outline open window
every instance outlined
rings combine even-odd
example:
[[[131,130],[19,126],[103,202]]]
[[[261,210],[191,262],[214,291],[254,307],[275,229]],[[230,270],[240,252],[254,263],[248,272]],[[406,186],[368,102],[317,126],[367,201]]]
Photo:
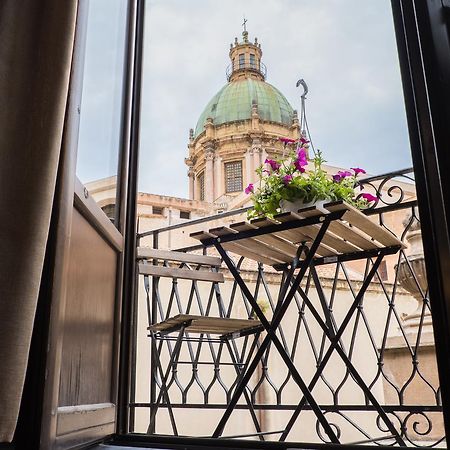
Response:
[[[444,447],[448,416],[449,280],[448,181],[442,174],[448,173],[450,92],[446,82],[450,69],[447,5],[431,0],[392,0],[392,10],[384,3],[368,6],[348,0],[349,10],[323,1],[305,5],[257,4],[254,21],[261,35],[250,39],[246,28],[224,53],[223,20],[236,14],[229,4],[205,3],[202,8],[177,1],[80,0],[66,126],[69,149],[61,162],[43,289],[48,298],[36,319],[50,324],[34,338],[39,350],[29,359],[44,380],[42,390],[27,397],[42,399],[41,423],[29,425],[40,448],[61,449],[85,448],[108,439],[112,446],[208,447],[305,448],[343,444],[346,448],[380,446]],[[305,188],[299,178],[318,167],[315,174],[344,189],[350,176],[355,178],[355,195],[370,193],[361,211],[341,202],[313,197],[300,208],[279,201],[293,202],[292,190]],[[253,198],[261,201],[256,207],[273,208],[269,213],[252,215]],[[182,83],[172,61],[184,67]],[[270,80],[260,57],[271,65]],[[301,22],[305,31],[299,36],[293,32]],[[140,186],[137,182],[139,152],[141,156]],[[360,159],[369,173],[362,174]],[[323,147],[327,161],[320,160]]]

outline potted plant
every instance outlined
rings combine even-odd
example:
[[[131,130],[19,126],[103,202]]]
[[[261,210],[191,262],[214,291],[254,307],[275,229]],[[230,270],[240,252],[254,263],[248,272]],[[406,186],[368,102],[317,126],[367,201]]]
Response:
[[[355,189],[359,185],[358,176],[367,172],[363,169],[356,167],[349,170],[340,171],[333,175],[329,175],[322,167],[325,162],[321,152],[317,149],[312,160],[308,162],[307,153],[307,147],[308,141],[303,137],[297,140],[281,138],[289,152],[287,158],[273,159],[266,159],[264,164],[256,170],[259,178],[259,184],[256,188],[252,183],[245,189],[245,193],[250,195],[253,202],[253,207],[248,213],[249,218],[266,217],[272,217],[280,212],[295,211],[303,207],[313,205],[320,209],[324,203],[342,200],[360,209],[367,208],[371,202],[377,201],[377,197],[367,193],[360,193],[356,196]]]

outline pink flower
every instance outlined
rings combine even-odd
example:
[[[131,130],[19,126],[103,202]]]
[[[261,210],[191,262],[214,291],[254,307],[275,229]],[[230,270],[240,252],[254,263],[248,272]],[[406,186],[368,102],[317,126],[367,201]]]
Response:
[[[297,170],[302,173],[306,172],[305,171],[305,168],[302,166],[304,166],[299,159],[295,159],[293,163],[296,169]]]
[[[297,157],[293,162],[294,165],[296,169],[302,173],[306,172],[305,171],[304,166],[306,166],[308,163],[306,155],[306,151],[304,148],[300,148],[297,153]]]
[[[368,193],[364,193],[360,196],[369,202],[376,201],[378,201],[378,197],[371,195],[373,194]]]
[[[366,174],[366,171],[363,169],[357,167],[355,168],[351,168],[351,170],[353,170],[355,174],[356,177],[359,174]]]
[[[333,181],[337,183],[341,181],[345,178],[354,175],[349,171],[338,171],[337,174],[336,174],[332,176],[333,180]]]
[[[270,165],[271,169],[274,171],[278,171],[281,166],[279,163],[274,160],[270,159],[266,159],[265,162],[265,163]]]
[[[308,140],[303,136],[300,137],[300,141],[303,145],[304,144],[311,142]]]
[[[299,161],[302,166],[306,166],[308,163],[307,158],[307,154],[305,149],[300,147],[297,153],[297,157]]]
[[[291,144],[296,142],[296,140],[288,138],[286,138],[282,137],[284,138],[279,138],[279,140],[285,144]]]
[[[287,185],[292,181],[293,177],[292,175],[285,175],[283,178],[284,185],[285,184]]]
[[[254,186],[251,182],[247,187],[246,189],[245,187],[245,194],[247,194],[247,195],[254,192]]]

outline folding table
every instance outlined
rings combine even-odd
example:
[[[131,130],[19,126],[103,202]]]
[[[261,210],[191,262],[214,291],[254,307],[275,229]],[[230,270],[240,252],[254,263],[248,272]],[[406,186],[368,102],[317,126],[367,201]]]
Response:
[[[303,395],[279,439],[284,441],[304,406],[308,403],[332,443],[339,443],[339,439],[313,396],[312,391],[334,351],[342,359],[355,381],[361,388],[398,444],[405,445],[403,439],[342,348],[340,340],[384,257],[397,252],[403,247],[402,242],[386,229],[373,222],[357,209],[343,202],[326,203],[320,210],[313,207],[302,209],[295,213],[282,213],[271,219],[265,218],[242,222],[192,233],[191,237],[199,240],[206,246],[214,246],[217,250],[252,307],[267,334],[254,355],[240,373],[239,380],[225,411],[216,428],[212,437],[220,437],[230,416],[245,388],[270,343],[275,346]],[[276,334],[277,330],[296,292],[302,298],[330,343],[329,347],[308,386],[304,380]],[[374,257],[373,265],[365,276],[359,291],[347,312],[339,328],[333,325],[315,267],[319,265],[357,260]],[[271,321],[269,322],[235,266],[227,251],[240,255],[258,262],[270,265],[285,273],[279,293],[278,301]],[[308,270],[313,277],[322,308],[323,318],[302,288],[301,283]]]

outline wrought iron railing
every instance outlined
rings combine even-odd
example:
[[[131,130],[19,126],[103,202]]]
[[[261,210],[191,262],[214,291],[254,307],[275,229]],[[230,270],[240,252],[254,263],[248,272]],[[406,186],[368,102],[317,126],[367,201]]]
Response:
[[[361,301],[350,325],[339,344],[396,428],[395,436],[388,428],[377,410],[358,386],[349,367],[334,357],[324,361],[328,346],[324,330],[319,327],[301,295],[297,295],[278,331],[281,342],[307,383],[321,364],[325,367],[311,390],[317,403],[341,443],[371,443],[380,445],[445,446],[445,439],[425,268],[420,250],[420,219],[417,212],[412,171],[408,169],[362,180],[365,190],[375,192],[380,200],[365,212],[407,244],[407,248],[386,259],[386,265],[378,269],[375,279]],[[209,436],[230,399],[248,355],[262,343],[259,333],[232,340],[221,340],[205,334],[186,336],[178,363],[172,367],[167,385],[169,394],[156,412],[155,403],[161,388],[161,377],[156,365],[155,352],[149,360],[151,350],[145,327],[179,313],[227,317],[252,318],[253,311],[246,297],[224,268],[225,284],[212,283],[207,286],[197,281],[143,277],[138,303],[139,316],[135,322],[136,344],[134,351],[134,381],[130,406],[132,431],[164,434]],[[223,437],[252,436],[261,440],[274,439],[309,442],[328,442],[327,435],[313,413],[313,407],[306,402],[298,409],[299,391],[273,347],[269,346],[260,362],[257,374],[249,381],[243,400],[235,407],[236,420],[225,430]],[[346,304],[354,300],[357,290],[373,263],[371,257],[361,263],[335,263],[318,270],[319,280],[310,272],[303,286],[304,292],[318,301],[318,286],[323,294],[329,329],[337,329],[342,321]],[[276,307],[276,288],[283,276],[279,271],[236,256],[235,263],[242,277],[252,286],[255,296],[269,319]],[[244,209],[141,233],[138,238],[141,244],[161,248],[164,234],[176,232],[184,236],[212,222],[222,224],[246,214]],[[174,351],[174,342],[168,337],[157,341],[156,353],[166,365]],[[199,245],[181,245],[180,251],[210,254],[214,252]],[[183,263],[178,266],[197,271],[199,266]],[[202,422],[196,423],[192,414],[193,409]],[[152,412],[157,420],[148,428]]]
[[[264,63],[260,62],[259,63],[255,62],[242,61],[244,62],[238,62],[227,66],[226,73],[227,80],[230,81],[232,74],[241,71],[251,71],[256,72],[262,75],[265,80],[267,76],[267,68]]]

